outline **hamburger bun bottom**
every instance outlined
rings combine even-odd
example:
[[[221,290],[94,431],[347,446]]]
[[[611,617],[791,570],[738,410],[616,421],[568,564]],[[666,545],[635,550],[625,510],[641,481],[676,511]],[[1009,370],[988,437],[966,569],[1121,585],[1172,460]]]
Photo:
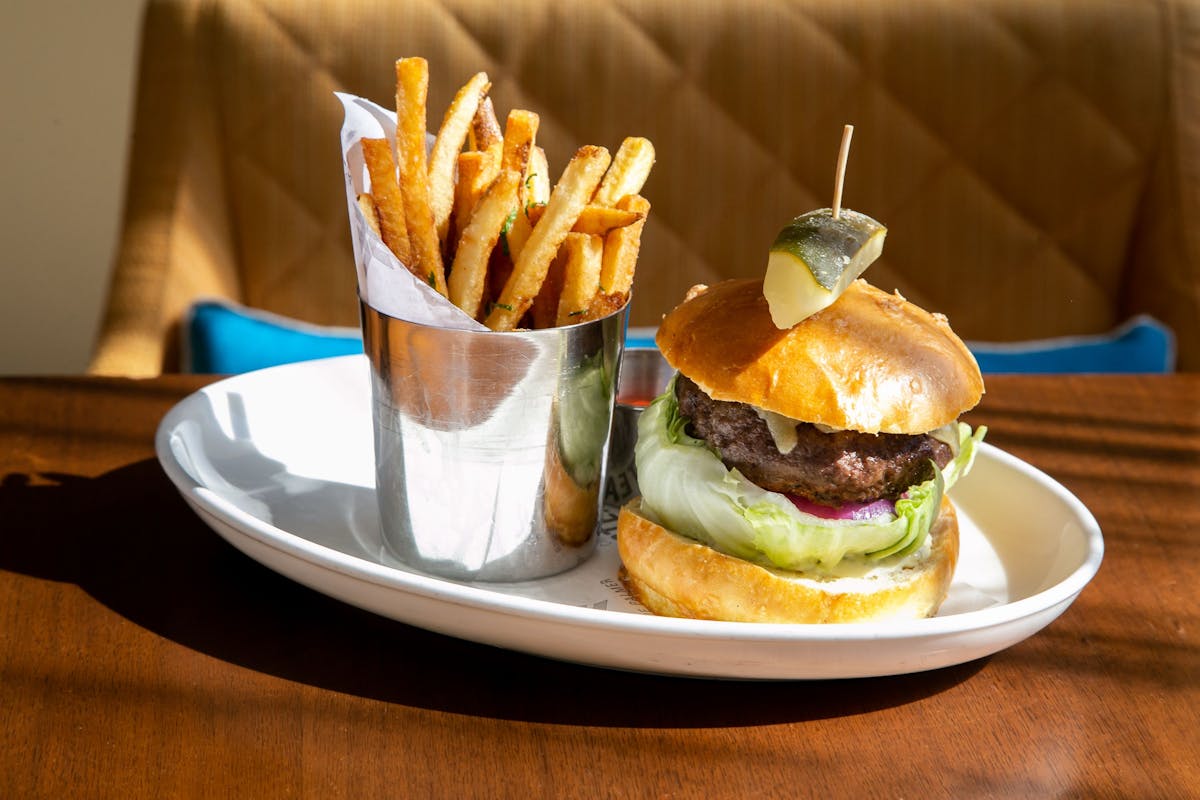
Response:
[[[919,552],[894,563],[882,563],[858,577],[833,577],[766,567],[722,553],[698,541],[676,534],[642,515],[640,497],[621,508],[618,523],[618,547],[623,565],[620,576],[630,591],[645,607],[657,615],[714,620],[786,623],[834,623],[923,618],[935,614],[947,594],[959,555],[959,531],[954,507],[945,496],[926,543]]]

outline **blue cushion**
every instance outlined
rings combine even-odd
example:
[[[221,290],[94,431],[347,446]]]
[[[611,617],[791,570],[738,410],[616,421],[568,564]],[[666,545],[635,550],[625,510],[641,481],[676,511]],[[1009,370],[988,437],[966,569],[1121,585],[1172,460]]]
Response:
[[[1168,373],[1175,369],[1175,342],[1172,330],[1150,316],[1139,315],[1106,334],[1062,337],[1040,340],[1005,343],[967,341],[984,374],[1075,373]],[[655,347],[654,339],[655,329],[630,327],[625,341],[627,347]]]
[[[1011,343],[967,342],[984,374],[1071,373],[1169,373],[1175,369],[1175,342],[1172,330],[1150,316],[1138,315],[1106,334],[1073,336]]]
[[[626,331],[625,348],[656,348],[655,337],[657,330],[652,327],[639,327],[629,326]]]
[[[241,373],[285,363],[364,352],[359,328],[323,327],[223,301],[205,300],[193,304],[185,320],[183,335],[183,368],[185,372],[227,374]]]
[[[363,352],[361,334],[358,328],[322,327],[223,301],[207,300],[194,303],[186,320],[184,334],[184,370],[188,372],[234,374],[286,363]],[[1026,373],[1166,373],[1174,370],[1175,344],[1172,330],[1151,317],[1140,314],[1107,334],[1077,336],[1009,343],[967,342],[985,374]],[[654,347],[655,328],[629,327],[626,339],[626,347]]]

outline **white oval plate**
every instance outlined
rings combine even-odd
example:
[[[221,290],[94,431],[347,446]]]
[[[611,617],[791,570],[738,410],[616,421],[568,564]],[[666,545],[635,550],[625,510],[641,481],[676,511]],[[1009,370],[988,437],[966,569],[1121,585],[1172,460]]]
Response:
[[[568,661],[652,673],[751,679],[821,679],[901,674],[959,664],[997,652],[1037,632],[1062,613],[1097,572],[1104,552],[1100,528],[1085,506],[1057,482],[1018,459],[985,443],[970,474],[955,487],[953,497],[960,514],[961,559],[947,601],[936,617],[908,622],[829,625],[748,624],[655,617],[628,598],[617,578],[619,562],[612,533],[612,506],[606,509],[605,530],[593,556],[574,570],[546,579],[516,584],[470,584],[426,575],[393,561],[382,548],[375,498],[368,364],[364,356],[349,356],[265,369],[219,381],[184,399],[165,416],[157,431],[156,450],[163,468],[191,507],[219,534],[256,561],[315,590],[392,619],[461,638]]]

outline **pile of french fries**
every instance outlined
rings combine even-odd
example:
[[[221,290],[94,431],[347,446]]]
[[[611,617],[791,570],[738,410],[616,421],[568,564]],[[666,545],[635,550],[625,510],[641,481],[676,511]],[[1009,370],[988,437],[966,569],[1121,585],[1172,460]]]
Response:
[[[502,132],[490,96],[490,80],[483,71],[470,78],[453,97],[428,156],[426,144],[427,60],[413,57],[396,61],[396,151],[388,139],[362,138],[361,145],[370,181],[370,192],[358,196],[359,207],[369,225],[404,266],[468,314],[495,331],[567,325],[601,317],[621,308],[629,298],[649,202],[639,194],[654,164],[654,149],[649,139],[626,137],[613,158],[603,146],[581,146],[552,186],[545,151],[536,144],[539,115],[519,108],[509,112]]]

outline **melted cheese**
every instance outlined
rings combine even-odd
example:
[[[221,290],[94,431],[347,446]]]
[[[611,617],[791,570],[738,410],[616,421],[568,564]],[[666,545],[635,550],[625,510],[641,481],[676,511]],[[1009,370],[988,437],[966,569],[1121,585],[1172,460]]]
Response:
[[[785,455],[793,450],[798,442],[796,427],[799,423],[798,421],[776,413],[755,407],[754,409],[758,416],[765,422],[777,449],[780,453]]]
[[[953,457],[957,457],[960,447],[959,431],[957,422],[953,422],[929,432],[928,435],[948,445],[952,452]]]

